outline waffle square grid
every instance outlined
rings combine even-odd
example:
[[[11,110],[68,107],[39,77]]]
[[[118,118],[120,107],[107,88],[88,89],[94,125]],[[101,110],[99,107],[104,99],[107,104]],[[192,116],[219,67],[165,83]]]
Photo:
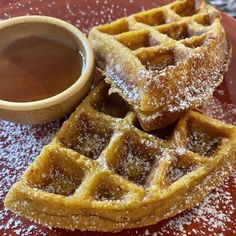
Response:
[[[223,73],[227,70],[231,52],[224,30],[220,22],[220,15],[217,10],[201,0],[179,0],[168,5],[138,13],[117,20],[111,23],[92,28],[90,32],[89,37],[95,52],[96,62],[106,76],[106,82],[111,85],[110,93],[118,93],[130,106],[137,116],[143,128],[148,131],[162,128],[173,122],[183,115],[184,112],[189,109],[194,109],[212,96],[214,90],[221,82],[223,78]]]
[[[147,132],[142,129],[134,113],[128,109],[121,97],[116,94],[108,95],[109,86],[102,80],[63,125],[51,143],[44,148],[41,153],[27,170],[19,182],[15,184],[5,199],[5,203],[10,209],[38,222],[56,227],[71,229],[111,231],[140,226],[153,223],[176,214],[181,211],[195,205],[228,176],[229,170],[235,163],[236,128],[215,120],[196,111],[190,111],[175,124],[167,129],[153,132]]]

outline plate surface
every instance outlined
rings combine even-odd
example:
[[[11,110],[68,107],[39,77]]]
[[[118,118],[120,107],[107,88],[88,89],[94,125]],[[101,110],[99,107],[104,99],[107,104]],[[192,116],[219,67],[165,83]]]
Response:
[[[224,185],[218,188],[214,191],[198,206],[190,210],[184,212],[168,220],[165,220],[153,226],[137,229],[125,231],[116,234],[87,232],[82,232],[78,231],[72,232],[56,229],[49,229],[33,223],[21,217],[15,215],[5,209],[2,202],[11,185],[19,179],[23,172],[27,167],[39,153],[43,145],[47,144],[65,119],[42,125],[19,125],[0,120],[0,235],[57,235],[64,236],[68,235],[91,236],[115,235],[119,236],[130,235],[148,235],[152,236],[163,235],[236,235],[236,172],[226,181]],[[170,1],[142,0],[57,0],[54,1],[46,0],[32,1],[28,0],[2,0],[0,3],[0,19],[6,19],[16,16],[28,14],[33,15],[48,15],[63,19],[77,26],[86,34],[93,25],[103,24],[119,17],[143,10],[159,6]],[[236,124],[236,77],[235,73],[236,63],[236,21],[222,13],[223,18],[222,20],[233,48],[233,57],[228,71],[223,82],[215,93],[214,97],[208,104],[204,105],[202,109],[207,113],[226,122]]]

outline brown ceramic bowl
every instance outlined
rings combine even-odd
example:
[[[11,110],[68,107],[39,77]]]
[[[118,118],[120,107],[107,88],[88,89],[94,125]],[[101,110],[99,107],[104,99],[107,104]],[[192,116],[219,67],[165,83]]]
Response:
[[[59,118],[72,111],[84,97],[89,90],[93,80],[94,62],[94,58],[93,51],[87,39],[77,28],[66,22],[55,18],[44,16],[22,16],[6,20],[0,23],[1,44],[6,42],[25,37],[34,36],[45,34],[52,39],[58,37],[70,44],[75,44],[82,53],[84,57],[84,63],[80,77],[68,88],[56,95],[42,100],[26,102],[12,102],[0,100],[0,119],[12,121],[18,123],[35,124],[48,122]]]

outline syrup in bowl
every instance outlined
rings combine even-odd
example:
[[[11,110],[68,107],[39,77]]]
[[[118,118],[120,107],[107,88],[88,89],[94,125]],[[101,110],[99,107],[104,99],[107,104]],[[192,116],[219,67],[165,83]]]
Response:
[[[65,90],[75,83],[81,75],[84,63],[84,59],[82,53],[77,47],[52,39],[46,38],[39,36],[30,36],[18,39],[7,45],[0,51],[0,100],[3,100],[13,102],[28,102],[40,100],[48,98],[58,94]]]

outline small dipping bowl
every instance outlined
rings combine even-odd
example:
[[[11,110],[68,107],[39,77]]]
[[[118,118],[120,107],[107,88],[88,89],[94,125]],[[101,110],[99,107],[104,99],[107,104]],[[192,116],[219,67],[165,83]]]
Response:
[[[83,64],[81,74],[72,85],[56,95],[40,100],[23,102],[15,102],[0,100],[0,119],[7,120],[18,123],[31,124],[36,124],[48,122],[55,120],[73,111],[78,104],[83,99],[90,89],[93,80],[94,64],[94,56],[93,51],[86,37],[74,26],[64,21],[52,17],[42,16],[22,16],[13,18],[0,22],[0,33],[1,37],[0,42],[0,47],[16,40],[19,39],[32,36],[46,37],[50,39],[59,39],[64,43],[75,46],[83,54]]]

